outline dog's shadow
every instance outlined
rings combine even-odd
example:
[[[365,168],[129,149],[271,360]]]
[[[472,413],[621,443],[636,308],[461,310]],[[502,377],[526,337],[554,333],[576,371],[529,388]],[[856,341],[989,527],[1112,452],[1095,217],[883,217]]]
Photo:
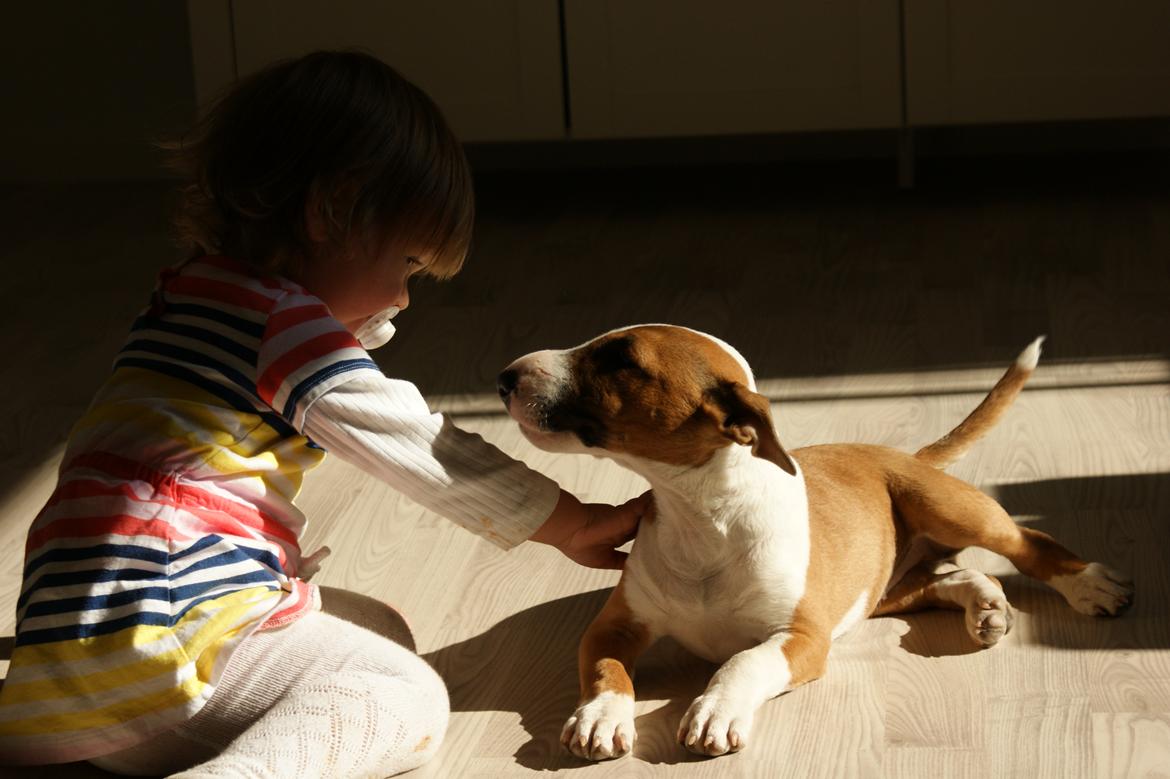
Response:
[[[611,590],[603,589],[548,601],[519,612],[499,622],[479,635],[423,655],[447,682],[452,711],[505,711],[519,713],[522,726],[531,738],[513,755],[519,764],[532,770],[557,770],[589,765],[568,753],[559,741],[563,724],[576,706],[578,694],[577,651],[580,636],[602,607]],[[668,702],[635,718],[638,738],[634,754],[641,760],[654,763],[698,760],[674,740],[678,722],[692,699],[701,693],[716,666],[695,657],[670,640],[662,640],[646,652],[638,661],[636,684],[638,700]]]
[[[1028,644],[1081,650],[1136,649],[1164,649],[1170,646],[1170,612],[1163,598],[1139,597],[1132,608],[1116,619],[1085,616],[1073,610],[1059,594],[1020,574],[999,575],[1008,600],[1015,613],[1015,630],[1019,630],[1022,621],[1027,621]],[[924,611],[891,616],[904,622],[907,628],[901,636],[901,648],[909,653],[929,658],[972,654],[984,651],[966,633],[963,612],[956,610],[930,609]],[[1003,643],[1010,645],[1015,640],[1010,631]]]
[[[1133,607],[1118,619],[1088,617],[1073,610],[1061,596],[1045,585],[1020,574],[999,575],[1007,598],[1016,611],[1017,627],[1027,621],[1028,643],[1065,649],[1098,650],[1121,649],[1165,650],[1170,647],[1170,577],[1166,576],[1163,555],[1170,541],[1170,473],[1148,473],[1064,478],[1000,485],[986,489],[1020,523],[1045,532],[1088,560],[1106,563],[1132,576],[1136,588]],[[910,653],[930,657],[964,654],[980,651],[966,635],[961,611],[934,610],[896,616],[909,626],[900,643]]]

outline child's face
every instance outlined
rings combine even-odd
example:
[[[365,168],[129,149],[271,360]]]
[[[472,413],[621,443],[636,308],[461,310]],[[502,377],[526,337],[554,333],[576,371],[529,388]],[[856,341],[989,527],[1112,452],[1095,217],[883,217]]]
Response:
[[[353,252],[341,257],[327,258],[308,264],[295,280],[326,303],[335,318],[344,324],[350,332],[354,332],[372,316],[392,306],[405,310],[409,304],[408,280],[425,267],[426,258],[413,253],[399,245],[391,245],[376,253]]]

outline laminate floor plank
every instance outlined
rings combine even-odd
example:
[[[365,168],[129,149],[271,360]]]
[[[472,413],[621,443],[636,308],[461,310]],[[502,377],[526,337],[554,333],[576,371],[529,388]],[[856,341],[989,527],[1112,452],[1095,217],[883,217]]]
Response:
[[[558,733],[576,698],[576,643],[618,576],[577,567],[550,549],[528,544],[505,554],[345,464],[331,458],[308,478],[300,503],[311,520],[304,546],[333,548],[317,580],[389,602],[408,615],[419,651],[447,680],[454,712],[443,749],[417,776],[750,777],[1151,777],[1170,773],[1170,341],[1170,194],[1155,188],[954,188],[932,195],[813,191],[807,198],[741,171],[610,185],[591,175],[486,180],[475,253],[464,274],[448,285],[421,284],[393,342],[377,356],[388,373],[418,383],[433,405],[586,500],[620,502],[645,490],[645,482],[605,460],[539,452],[525,442],[493,396],[494,375],[516,356],[538,348],[571,346],[616,325],[663,320],[715,332],[741,349],[755,367],[787,447],[851,440],[915,450],[957,425],[1032,337],[1049,334],[1040,369],[1007,417],[951,471],[999,499],[1016,521],[1051,533],[1077,552],[1132,572],[1138,585],[1134,608],[1119,620],[1094,620],[1074,613],[1057,594],[1019,575],[1005,559],[980,549],[963,552],[959,561],[1000,577],[1018,615],[1012,632],[992,650],[978,651],[967,641],[959,611],[869,619],[834,644],[826,677],[768,703],[759,711],[748,750],[712,761],[691,756],[673,740],[677,721],[715,668],[664,640],[639,661],[635,755],[591,766],[562,752]],[[0,378],[9,393],[0,414],[0,676],[7,668],[26,526],[51,491],[64,437],[104,375],[158,268],[174,257],[165,240],[166,186],[143,183],[6,189],[3,194],[7,281],[1,287]],[[53,775],[97,776],[96,769],[74,765]],[[62,228],[56,213],[79,215]]]

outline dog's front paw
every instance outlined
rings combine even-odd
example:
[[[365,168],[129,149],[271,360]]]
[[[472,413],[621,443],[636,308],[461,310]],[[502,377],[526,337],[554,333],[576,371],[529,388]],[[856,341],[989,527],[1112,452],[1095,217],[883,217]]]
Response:
[[[596,697],[580,705],[566,723],[562,731],[561,742],[576,756],[591,760],[599,760],[620,757],[632,750],[636,737],[634,722],[634,699],[628,695],[610,692],[604,692]]]
[[[719,693],[708,692],[695,699],[680,722],[677,738],[687,749],[698,754],[715,756],[741,750],[746,746],[754,715],[754,708]]]
[[[1073,608],[1082,613],[1092,616],[1119,616],[1131,606],[1134,593],[1133,585],[1128,577],[1101,564],[1093,562],[1089,564],[1078,574],[1052,577],[1048,583],[1062,594]]]

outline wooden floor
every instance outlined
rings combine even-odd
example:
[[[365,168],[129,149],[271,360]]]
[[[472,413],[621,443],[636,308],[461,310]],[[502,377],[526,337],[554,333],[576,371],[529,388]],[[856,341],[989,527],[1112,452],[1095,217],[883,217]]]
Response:
[[[972,549],[964,557],[1001,578],[1018,615],[1012,634],[990,651],[974,651],[955,611],[868,620],[835,644],[826,677],[763,706],[748,751],[714,760],[693,757],[672,740],[678,719],[714,669],[664,641],[639,662],[638,745],[632,758],[590,766],[562,752],[556,738],[574,704],[576,640],[602,603],[617,574],[584,569],[535,544],[503,554],[337,460],[329,460],[309,480],[301,503],[312,521],[305,547],[327,542],[335,551],[317,580],[388,600],[409,615],[420,651],[448,682],[454,714],[444,747],[419,776],[580,776],[915,777],[1137,777],[1170,775],[1170,253],[1170,186],[1164,186],[1165,160],[1122,159],[1077,162],[924,167],[922,187],[910,194],[886,190],[881,176],[830,167],[546,174],[484,178],[475,254],[463,276],[443,286],[421,285],[379,360],[389,374],[416,381],[435,405],[587,500],[618,502],[643,490],[640,480],[604,461],[538,452],[524,443],[493,397],[494,374],[514,357],[536,348],[568,346],[615,326],[646,321],[674,322],[714,332],[739,347],[756,367],[786,446],[856,440],[912,449],[941,435],[968,412],[1018,351],[1039,333],[1050,335],[1040,370],[1005,421],[952,471],[999,498],[1017,521],[1048,531],[1082,554],[1132,572],[1138,587],[1134,609],[1118,621],[1078,616],[1054,593],[1019,576],[1004,559]],[[0,227],[4,231],[0,381],[7,397],[0,409],[0,659],[10,654],[24,530],[51,488],[63,438],[102,377],[157,268],[175,256],[166,243],[166,186],[143,183],[0,188]],[[52,775],[101,775],[79,765]]]

